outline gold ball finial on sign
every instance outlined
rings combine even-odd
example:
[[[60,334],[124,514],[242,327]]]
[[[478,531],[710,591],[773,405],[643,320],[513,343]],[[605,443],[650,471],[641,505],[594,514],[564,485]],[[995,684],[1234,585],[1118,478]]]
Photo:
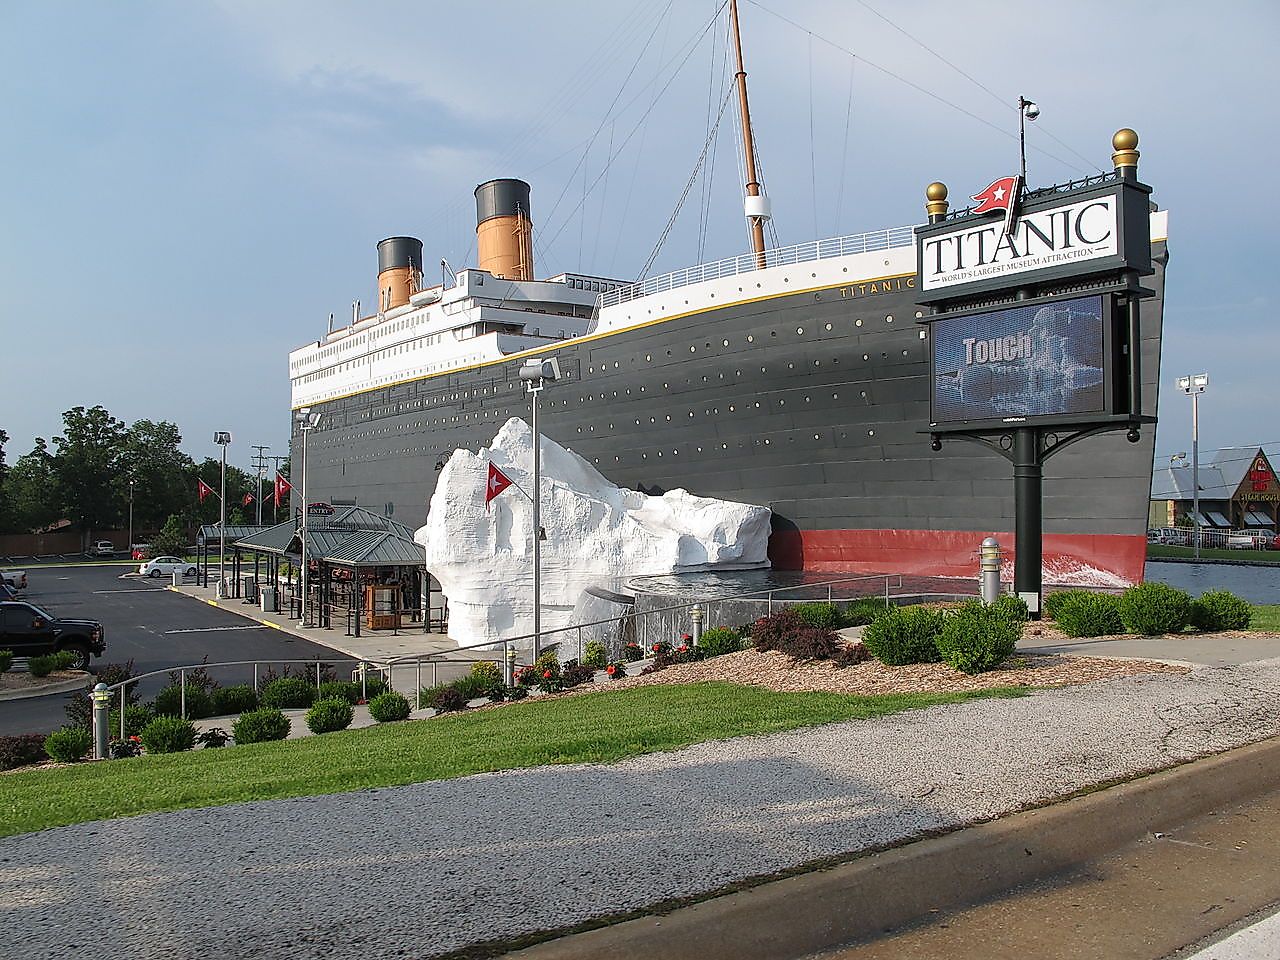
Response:
[[[931,222],[943,218],[947,214],[949,207],[947,199],[948,189],[945,184],[938,182],[932,182],[926,189],[926,211]]]
[[[1122,128],[1114,134],[1112,139],[1113,149],[1113,164],[1118,169],[1128,167],[1136,168],[1140,152],[1136,149],[1139,141],[1138,134],[1132,128]]]

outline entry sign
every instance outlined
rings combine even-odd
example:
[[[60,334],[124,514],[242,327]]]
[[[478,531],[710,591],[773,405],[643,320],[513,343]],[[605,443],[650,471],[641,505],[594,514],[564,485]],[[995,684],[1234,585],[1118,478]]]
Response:
[[[308,516],[330,516],[335,513],[335,509],[330,503],[324,502],[315,502],[308,504],[307,510]]]

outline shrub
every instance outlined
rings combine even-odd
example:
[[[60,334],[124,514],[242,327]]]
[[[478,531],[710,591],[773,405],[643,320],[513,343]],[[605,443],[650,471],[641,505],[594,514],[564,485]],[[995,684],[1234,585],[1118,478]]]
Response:
[[[752,625],[751,638],[756,648],[762,652],[772,650],[780,649],[790,636],[806,625],[794,608],[785,608],[779,612],[760,618]]]
[[[206,749],[223,748],[230,739],[230,737],[225,730],[219,727],[212,727],[199,735],[196,739],[197,744]]]
[[[88,729],[75,727],[64,727],[49,734],[44,740],[44,749],[50,758],[59,763],[70,763],[82,760],[91,748],[91,735]]]
[[[1043,602],[1044,613],[1053,620],[1059,620],[1059,614],[1065,605],[1072,603],[1077,598],[1083,595],[1091,595],[1089,591],[1075,589],[1071,590],[1056,591],[1047,595]]]
[[[997,602],[989,606],[976,599],[968,601],[958,610],[946,618],[936,644],[943,661],[957,670],[970,674],[984,672],[995,667],[1012,653],[1020,636],[1021,621],[1014,620],[1006,609],[1001,609]]]
[[[402,695],[393,691],[384,691],[369,701],[369,711],[374,720],[381,723],[403,720],[409,716],[411,709],[408,700]]]
[[[515,685],[526,688],[537,685],[538,675],[533,664],[517,669],[514,678]]]
[[[232,733],[236,744],[248,744],[262,742],[285,740],[289,734],[291,725],[289,719],[277,708],[260,708],[242,714],[234,724]]]
[[[385,679],[378,675],[366,675],[363,688],[365,698],[370,701],[382,693],[387,691],[387,685]],[[357,679],[356,683],[359,687],[361,682]]]
[[[1193,602],[1190,613],[1190,623],[1197,629],[1205,631],[1244,630],[1252,623],[1253,611],[1251,604],[1228,591],[1221,590],[1206,592]]]
[[[141,738],[135,735],[122,739],[110,739],[108,748],[110,759],[125,759],[139,756],[141,752]]]
[[[514,686],[504,688],[504,698],[509,701],[515,702],[525,699],[528,695],[528,688],[523,686]],[[496,694],[491,694],[491,698]]]
[[[1189,594],[1163,583],[1151,581],[1127,589],[1120,597],[1120,617],[1125,627],[1130,631],[1150,636],[1167,633],[1177,633],[1186,627],[1189,621],[1192,601]]]
[[[45,655],[28,658],[28,670],[31,675],[38,678],[46,677],[56,666],[56,658],[52,655]]]
[[[77,654],[69,650],[62,650],[53,654],[56,670],[66,670],[71,668],[77,659]]]
[[[561,672],[561,665],[559,659],[554,651],[545,651],[535,661],[533,666],[537,675],[541,678],[547,671],[551,671],[553,675],[558,678]]]
[[[1028,605],[1021,597],[1006,594],[1000,596],[991,604],[991,608],[1002,619],[1008,623],[1020,629],[1022,625],[1028,622],[1030,618]]]
[[[315,702],[326,699],[341,699],[352,705],[357,704],[361,698],[361,688],[359,682],[343,681],[328,681],[320,684],[316,691]]]
[[[465,710],[469,701],[457,688],[451,685],[446,685],[437,689],[428,705],[441,714],[449,712]]]
[[[476,679],[482,687],[480,695],[487,695],[494,687],[503,686],[503,673],[497,662],[486,660],[474,662],[471,669],[471,676]]]
[[[187,719],[203,719],[215,715],[216,710],[212,695],[200,686],[188,685],[185,692],[186,715]],[[154,713],[158,716],[181,717],[183,692],[179,685],[170,685],[161,690],[156,696],[154,703]]]
[[[467,701],[487,696],[494,684],[486,677],[472,673],[456,679],[445,685],[457,690]]]
[[[281,709],[310,707],[315,700],[316,688],[313,684],[299,677],[281,677],[268,682],[262,689],[260,701],[262,707]]]
[[[156,715],[150,706],[138,704],[128,704],[125,709],[124,738],[139,736],[148,723],[154,719]],[[118,709],[109,713],[108,728],[109,735],[119,736],[120,732],[120,714]]]
[[[867,626],[862,639],[869,653],[885,664],[896,666],[918,663],[937,662],[940,658],[936,642],[942,630],[944,617],[941,610],[918,606],[901,608],[891,608]]]
[[[213,691],[213,702],[216,715],[238,714],[256,709],[258,705],[258,696],[253,686],[246,684],[221,687]]]
[[[21,734],[23,735],[0,736],[0,771],[35,763],[41,762],[48,757],[44,747],[46,736],[39,734]]]
[[[741,650],[742,646],[742,639],[736,631],[727,627],[717,627],[705,631],[699,642],[698,649],[702,658],[714,657]]]
[[[610,680],[619,680],[625,678],[627,675],[626,665],[620,661],[616,661],[606,666],[606,672]]]
[[[12,650],[0,650],[0,674],[4,673],[10,670],[12,665],[13,657]]]
[[[841,621],[841,626],[862,626],[870,623],[878,617],[883,615],[890,609],[884,600],[872,597],[865,597],[854,601],[847,605],[842,612]]]
[[[791,609],[809,626],[830,629],[836,629],[842,625],[841,613],[834,603],[826,602],[807,602],[793,605]]]
[[[1116,596],[1085,591],[1070,591],[1052,595],[1063,598],[1056,605],[1056,614],[1054,618],[1060,628],[1070,637],[1093,637],[1122,633],[1124,629],[1120,614],[1120,601]]]
[[[624,657],[627,662],[634,662],[643,658],[643,650],[637,642],[631,641],[624,645],[623,652]]]
[[[586,643],[581,661],[582,665],[596,669],[604,669],[608,661],[608,652],[606,647],[602,642],[592,640]]]
[[[351,723],[354,717],[352,705],[343,696],[317,699],[306,715],[306,722],[312,733],[321,734],[346,729]]]
[[[562,685],[567,688],[594,681],[595,669],[590,666],[579,663],[575,660],[571,660],[564,664],[562,672]]]
[[[145,726],[140,735],[143,746],[148,754],[173,753],[193,749],[196,738],[196,729],[191,721],[172,716],[157,716]]]

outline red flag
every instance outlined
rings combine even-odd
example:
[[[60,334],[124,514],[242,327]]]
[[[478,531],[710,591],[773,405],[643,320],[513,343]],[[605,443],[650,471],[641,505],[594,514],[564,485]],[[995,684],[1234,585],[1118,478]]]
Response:
[[[203,503],[207,496],[216,495],[212,488],[207,485],[203,480],[198,478],[198,498],[199,502]]]
[[[1016,202],[1018,189],[1018,177],[1012,176],[999,179],[990,184],[986,189],[970,198],[978,203],[971,212],[975,214],[981,214],[996,210],[1009,211],[1012,205]]]
[[[278,471],[274,483],[274,503],[275,507],[279,507],[283,498],[292,490],[291,484]]]
[[[490,461],[488,468],[485,503],[487,509],[490,502],[512,484],[511,480]]]
[[[250,493],[246,493],[242,499],[242,505],[247,506],[254,502],[254,496]]]

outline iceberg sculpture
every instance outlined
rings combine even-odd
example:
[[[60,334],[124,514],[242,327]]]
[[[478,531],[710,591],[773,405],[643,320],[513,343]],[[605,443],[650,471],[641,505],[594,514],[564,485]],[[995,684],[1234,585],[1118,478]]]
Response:
[[[677,488],[658,497],[616,487],[582,458],[545,437],[541,439],[541,518],[545,536],[541,546],[542,629],[544,633],[569,624],[577,600],[587,587],[616,584],[631,576],[678,573],[714,569],[752,569],[766,566],[771,513],[767,507],[699,497]],[[501,427],[489,449],[455,451],[440,474],[425,524],[414,537],[425,548],[427,566],[449,602],[449,635],[461,645],[492,643],[532,632],[532,431],[524,421],[514,417]],[[514,482],[485,508],[486,484],[490,462]],[[544,643],[560,640],[553,634]]]

